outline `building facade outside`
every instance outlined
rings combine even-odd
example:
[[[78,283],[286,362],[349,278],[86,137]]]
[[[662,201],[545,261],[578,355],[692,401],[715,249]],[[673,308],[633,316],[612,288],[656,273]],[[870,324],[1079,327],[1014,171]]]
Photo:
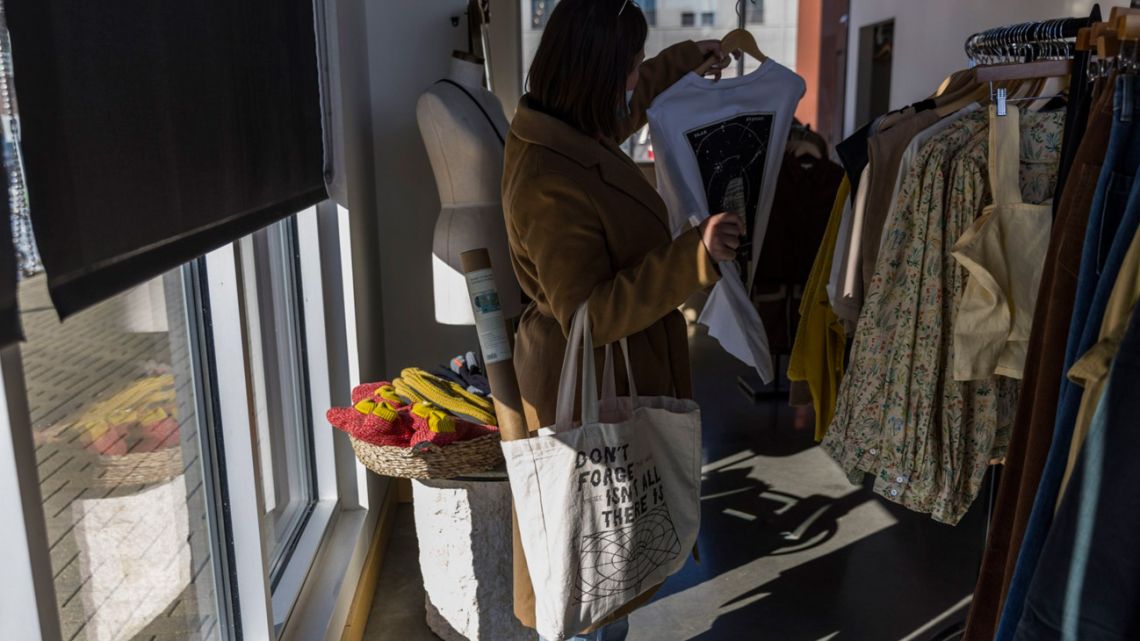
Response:
[[[685,40],[715,39],[740,26],[740,17],[736,12],[737,0],[640,0],[638,4],[651,24],[645,49],[647,57],[651,57],[670,45]],[[753,33],[763,53],[782,64],[794,70],[796,61],[796,40],[798,0],[743,0],[740,4],[744,11],[745,27]],[[558,0],[522,0],[523,73],[524,79],[539,43],[543,27]],[[750,59],[745,59],[745,72],[755,68],[758,63]]]

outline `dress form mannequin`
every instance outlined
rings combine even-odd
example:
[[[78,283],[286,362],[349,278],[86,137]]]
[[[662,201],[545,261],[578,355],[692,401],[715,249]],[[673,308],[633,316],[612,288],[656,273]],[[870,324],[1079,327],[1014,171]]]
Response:
[[[436,321],[444,324],[472,326],[474,322],[459,255],[466,250],[486,247],[490,252],[503,311],[507,318],[517,318],[521,312],[521,294],[511,266],[501,202],[503,145],[509,126],[498,99],[483,87],[484,68],[477,58],[457,51],[452,58],[449,79],[467,91],[445,82],[436,83],[418,99],[417,120],[434,173],[441,204],[433,241],[433,275]]]

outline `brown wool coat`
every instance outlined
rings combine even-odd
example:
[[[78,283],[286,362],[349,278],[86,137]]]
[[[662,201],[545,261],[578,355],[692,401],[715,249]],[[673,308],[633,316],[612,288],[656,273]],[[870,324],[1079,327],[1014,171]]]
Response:
[[[556,393],[570,322],[579,305],[587,300],[596,347],[628,336],[635,379],[641,394],[692,397],[686,323],[677,308],[693,293],[716,282],[718,274],[695,228],[673,240],[665,204],[638,168],[613,141],[598,141],[533,108],[524,96],[512,123],[504,155],[503,204],[514,269],[523,291],[534,301],[522,315],[514,357],[528,427],[533,431],[554,422]],[[642,65],[626,131],[633,132],[645,123],[645,112],[652,99],[701,63],[702,55],[693,42],[673,46]],[[515,613],[524,624],[535,627],[535,594],[515,535]],[[613,616],[623,616],[650,598],[652,591]],[[624,363],[616,369],[620,393],[624,393]]]

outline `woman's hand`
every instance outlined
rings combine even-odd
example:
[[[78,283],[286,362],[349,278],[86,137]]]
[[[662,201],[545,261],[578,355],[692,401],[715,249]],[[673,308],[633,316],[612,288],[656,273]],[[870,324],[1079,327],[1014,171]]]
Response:
[[[695,42],[706,61],[701,66],[704,75],[714,74],[716,80],[719,80],[723,71],[730,65],[734,57],[739,58],[740,52],[725,53],[722,49],[721,44],[719,40],[704,40]]]
[[[742,216],[738,214],[722,213],[710,217],[703,221],[699,228],[705,246],[713,260],[718,262],[735,260],[741,239],[745,232],[745,224]]]

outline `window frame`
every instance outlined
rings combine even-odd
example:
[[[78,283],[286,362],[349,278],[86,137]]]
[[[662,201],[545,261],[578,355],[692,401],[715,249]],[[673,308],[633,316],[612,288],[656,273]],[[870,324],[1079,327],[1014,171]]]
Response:
[[[244,303],[242,329],[248,353],[244,365],[251,383],[251,413],[256,439],[266,512],[271,514],[279,507],[283,513],[270,516],[270,567],[271,587],[275,592],[299,544],[319,501],[315,445],[313,441],[316,425],[312,402],[307,324],[304,313],[304,298],[297,218],[316,209],[310,208],[238,240],[235,245],[240,267],[240,290]],[[286,450],[275,464],[271,447],[275,441],[300,450],[296,461]],[[297,505],[277,505],[277,498],[268,494],[279,489],[279,483],[289,488],[287,500]],[[280,386],[283,368],[289,379],[285,388]],[[266,354],[273,354],[272,365],[266,359]],[[299,462],[301,470],[289,469]]]
[[[356,484],[342,482],[338,477],[335,435],[324,417],[324,409],[333,405],[330,351],[326,341],[325,270],[334,259],[321,252],[321,234],[318,210],[323,208],[325,217],[339,213],[328,203],[295,214],[302,318],[304,326],[304,351],[307,370],[311,433],[316,481],[315,502],[276,581],[272,580],[268,564],[272,551],[268,542],[269,532],[263,514],[265,505],[256,447],[252,443],[249,419],[251,409],[246,377],[249,356],[242,332],[229,332],[214,344],[218,371],[228,373],[218,380],[223,425],[237,426],[223,430],[225,438],[244,439],[237,457],[250,464],[235,467],[228,479],[231,488],[241,482],[243,491],[229,497],[234,520],[235,550],[259,550],[260,574],[250,566],[239,568],[238,575],[246,580],[239,587],[240,605],[244,620],[248,606],[258,629],[267,620],[269,639],[284,635],[321,550],[342,507],[342,498],[349,508],[358,501]],[[243,295],[238,286],[239,256],[234,244],[208,255],[209,288],[215,323],[241,327]],[[339,260],[335,266],[338,271],[344,266]],[[331,288],[343,284],[330,282]]]
[[[697,27],[696,21],[697,19],[695,11],[683,11],[680,15],[680,26],[683,28]]]
[[[304,582],[310,571],[337,512],[342,490],[338,482],[334,440],[335,434],[325,418],[325,410],[332,405],[329,352],[325,339],[327,334],[324,306],[324,289],[317,206],[294,215],[296,249],[298,254],[299,303],[302,308],[304,366],[307,370],[309,421],[309,442],[311,446],[316,486],[314,500],[307,522],[303,524],[277,582],[271,586],[275,627],[279,633],[286,624],[301,592]]]
[[[19,345],[0,349],[0,489],[0,508],[6,516],[0,520],[0,541],[7,553],[5,580],[0,585],[0,639],[40,639],[44,641],[63,641],[57,604],[45,518],[36,462],[32,428]]]
[[[766,24],[765,0],[748,0],[745,5],[746,24],[753,25],[762,25]]]

